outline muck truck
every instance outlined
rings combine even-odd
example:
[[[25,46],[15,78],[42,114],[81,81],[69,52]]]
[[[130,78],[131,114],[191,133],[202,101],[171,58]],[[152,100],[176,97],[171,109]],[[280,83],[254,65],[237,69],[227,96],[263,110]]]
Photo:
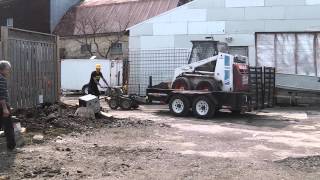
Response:
[[[152,86],[152,77],[150,77],[150,84],[147,90],[147,97],[149,101],[156,100],[168,103],[171,113],[177,116],[186,116],[191,110],[194,116],[201,118],[210,118],[219,110],[223,108],[229,109],[235,113],[240,113],[252,110],[252,103],[254,98],[256,102],[257,92],[253,93],[250,89],[259,87],[258,80],[264,75],[252,74],[251,73],[247,57],[239,56],[234,56],[228,53],[228,48],[227,44],[214,41],[192,41],[193,45],[192,51],[189,60],[188,64],[174,70],[174,76],[169,88],[165,88],[157,86]],[[274,84],[274,67],[268,82]],[[274,85],[271,91],[269,87],[268,93],[274,94]],[[250,79],[252,77],[256,78]]]

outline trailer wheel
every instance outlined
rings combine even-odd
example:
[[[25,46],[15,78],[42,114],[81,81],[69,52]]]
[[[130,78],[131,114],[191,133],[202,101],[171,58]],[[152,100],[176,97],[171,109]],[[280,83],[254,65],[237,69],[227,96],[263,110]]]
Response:
[[[127,99],[122,99],[120,105],[121,109],[126,110],[130,110],[132,108],[132,104],[131,100]]]
[[[88,95],[89,93],[89,84],[87,84],[82,87],[82,92],[83,94]]]
[[[139,105],[135,104],[137,105],[133,105],[132,108],[134,109],[138,109],[139,107]]]
[[[190,79],[188,79],[184,77],[180,77],[178,78],[174,81],[172,85],[172,89],[187,90],[191,90],[192,88],[191,89],[191,84],[189,80]]]
[[[240,110],[231,110],[232,114],[237,115],[239,115],[243,112]]]
[[[170,112],[174,114],[176,116],[186,116],[188,114],[190,106],[190,102],[189,101],[185,96],[179,95],[174,95],[170,100],[169,104]]]
[[[118,103],[117,99],[110,99],[108,102],[110,108],[114,110],[118,109],[119,106]]]
[[[210,100],[211,99],[206,96],[201,96],[197,98],[196,99],[193,103],[192,110],[194,115],[199,118],[208,118],[212,117],[215,113],[216,110],[216,106],[214,102]]]

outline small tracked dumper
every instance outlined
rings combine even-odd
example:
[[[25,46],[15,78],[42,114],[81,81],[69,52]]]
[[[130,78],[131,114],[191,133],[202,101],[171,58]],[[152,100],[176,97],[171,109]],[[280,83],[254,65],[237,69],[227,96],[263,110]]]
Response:
[[[138,109],[140,103],[145,103],[145,99],[142,98],[136,95],[124,95],[122,88],[123,87],[109,87],[106,94],[107,95],[106,98],[105,98],[108,103],[110,108],[114,110],[118,109],[119,107],[123,110],[125,110]]]

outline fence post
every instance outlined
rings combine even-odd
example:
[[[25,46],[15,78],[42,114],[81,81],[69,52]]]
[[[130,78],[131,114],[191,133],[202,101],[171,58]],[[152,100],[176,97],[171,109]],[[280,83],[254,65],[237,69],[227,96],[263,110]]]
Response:
[[[1,58],[5,60],[8,60],[8,28],[3,26],[1,28],[1,35],[2,51],[2,56]]]
[[[149,88],[152,88],[152,76],[149,76]]]
[[[57,65],[56,68],[57,68],[56,71],[56,80],[57,86],[56,84],[57,91],[57,95],[56,99],[59,103],[60,99],[61,93],[61,67],[60,50],[60,37],[58,36],[56,36],[56,59],[55,57],[56,65]]]

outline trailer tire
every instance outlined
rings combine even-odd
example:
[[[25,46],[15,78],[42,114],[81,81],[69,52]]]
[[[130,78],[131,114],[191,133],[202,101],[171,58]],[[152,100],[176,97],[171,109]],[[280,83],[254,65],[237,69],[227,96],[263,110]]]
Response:
[[[110,99],[108,102],[110,108],[114,110],[118,109],[119,105],[118,104],[118,100],[116,99]]]
[[[89,93],[89,84],[87,84],[82,87],[82,92],[84,95],[88,95]]]
[[[243,112],[241,110],[237,110],[233,109],[231,110],[232,114],[237,115],[239,115]]]
[[[209,97],[205,96],[201,96],[197,98],[196,98],[194,102],[193,101],[192,109],[194,116],[204,119],[209,118],[214,116],[216,109],[216,105]]]
[[[172,89],[186,90],[190,90],[192,89],[191,84],[188,78],[184,77],[179,77],[173,82],[172,87]]]
[[[139,107],[139,105],[133,105],[132,108],[134,109],[138,109]]]
[[[124,110],[130,110],[132,107],[132,101],[128,99],[122,99],[120,105],[121,109]]]
[[[188,115],[190,106],[190,103],[186,96],[180,95],[173,95],[170,99],[169,103],[169,107],[171,114],[172,112],[175,116],[182,117]]]

